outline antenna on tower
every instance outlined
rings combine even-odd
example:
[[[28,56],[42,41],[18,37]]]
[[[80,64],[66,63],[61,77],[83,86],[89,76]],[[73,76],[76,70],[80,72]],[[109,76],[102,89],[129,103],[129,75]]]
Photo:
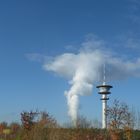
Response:
[[[103,69],[103,85],[107,84],[106,83],[106,64],[104,62]]]

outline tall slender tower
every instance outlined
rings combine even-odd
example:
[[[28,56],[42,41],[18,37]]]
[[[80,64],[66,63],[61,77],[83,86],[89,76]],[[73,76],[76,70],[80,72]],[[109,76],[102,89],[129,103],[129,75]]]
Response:
[[[102,128],[105,129],[107,128],[107,117],[106,113],[107,107],[107,101],[110,99],[106,96],[109,94],[111,94],[110,89],[111,87],[112,89],[112,86],[107,84],[106,84],[105,80],[106,82],[105,77],[105,65],[104,68],[104,77],[102,85],[97,86],[98,89],[99,87],[99,92],[97,93],[101,94],[102,106]]]

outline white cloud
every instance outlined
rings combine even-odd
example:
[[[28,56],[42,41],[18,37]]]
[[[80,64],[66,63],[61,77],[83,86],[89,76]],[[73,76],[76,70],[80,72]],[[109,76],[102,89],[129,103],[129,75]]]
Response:
[[[87,51],[95,49],[101,49],[102,48],[103,49],[105,45],[105,41],[104,40],[100,40],[97,36],[91,33],[87,35],[86,36],[86,40],[82,43],[81,44],[81,50],[82,50],[86,51],[87,49]]]

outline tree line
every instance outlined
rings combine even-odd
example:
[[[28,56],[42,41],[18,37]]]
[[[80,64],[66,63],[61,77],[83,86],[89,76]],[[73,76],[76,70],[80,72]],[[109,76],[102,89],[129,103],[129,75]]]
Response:
[[[21,124],[17,123],[14,123],[8,124],[5,122],[1,122],[0,125],[0,140],[139,140],[140,138],[140,129],[139,131],[140,125],[139,127],[140,121],[140,113],[137,113],[126,104],[121,102],[118,100],[114,100],[113,105],[107,107],[106,113],[107,117],[108,127],[107,129],[102,129],[98,127],[96,127],[92,121],[90,121],[84,117],[79,117],[76,124],[78,124],[74,128],[70,123],[66,123],[68,124],[64,126],[59,125],[55,118],[48,113],[47,112],[31,111],[29,112],[25,111],[20,114],[21,118]]]

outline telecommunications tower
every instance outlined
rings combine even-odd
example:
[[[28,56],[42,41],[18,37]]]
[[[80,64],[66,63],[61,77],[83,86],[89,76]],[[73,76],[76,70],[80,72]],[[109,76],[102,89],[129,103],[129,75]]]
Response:
[[[97,93],[101,94],[102,108],[102,128],[105,129],[107,128],[107,116],[106,112],[107,108],[107,102],[109,99],[107,95],[110,94],[111,94],[110,89],[111,87],[112,89],[112,86],[107,84],[106,83],[106,79],[105,75],[106,77],[105,68],[105,64],[104,66],[104,76],[102,85],[97,86],[98,89],[99,87],[99,92]]]

